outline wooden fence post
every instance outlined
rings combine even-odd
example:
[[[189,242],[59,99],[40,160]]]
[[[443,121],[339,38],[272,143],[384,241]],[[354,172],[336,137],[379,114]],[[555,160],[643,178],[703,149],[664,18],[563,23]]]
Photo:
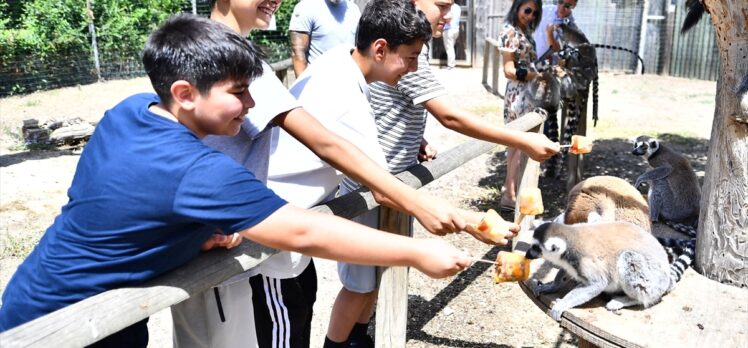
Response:
[[[379,287],[376,319],[375,348],[404,348],[406,342],[408,297],[407,293],[408,283],[408,267],[377,267],[377,272]],[[410,228],[410,216],[390,208],[381,206],[379,216],[379,230],[406,236],[409,236]]]
[[[520,165],[518,171],[519,180],[518,180],[514,220],[516,221],[520,215],[520,205],[519,192],[526,188],[537,188],[538,186],[540,167],[539,162],[532,160],[525,153],[520,153]],[[518,223],[521,229],[519,234],[513,240],[513,251],[525,253],[528,249],[532,238],[531,232],[534,216],[526,216],[523,220]],[[542,122],[537,126],[527,132],[542,132]]]

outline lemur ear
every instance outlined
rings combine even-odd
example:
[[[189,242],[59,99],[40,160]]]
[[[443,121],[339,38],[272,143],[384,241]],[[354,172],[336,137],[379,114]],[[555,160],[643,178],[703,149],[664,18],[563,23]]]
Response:
[[[649,142],[650,149],[651,148],[657,148],[658,146],[658,140],[656,139],[651,139]]]

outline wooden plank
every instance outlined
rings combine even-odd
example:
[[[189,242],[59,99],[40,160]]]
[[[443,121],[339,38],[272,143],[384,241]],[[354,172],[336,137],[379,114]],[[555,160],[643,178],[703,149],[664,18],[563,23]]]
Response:
[[[404,348],[406,343],[407,325],[407,315],[408,297],[407,293],[408,277],[408,267],[377,267],[379,286],[377,305],[375,347],[380,348]],[[410,228],[410,216],[396,210],[381,206],[379,220],[380,230],[397,234],[408,236]]]
[[[584,165],[584,155],[582,154],[577,155],[570,152],[569,151],[567,159],[567,173],[568,173],[566,185],[567,191],[571,191],[571,188],[583,179]],[[577,97],[576,105],[579,105],[580,110],[578,118],[578,126],[575,134],[587,136],[587,122],[588,118],[587,113],[588,98],[590,90],[588,89],[580,93]]]
[[[708,279],[689,269],[674,290],[663,298],[661,302],[647,309],[637,306],[614,312],[606,310],[602,299],[598,298],[589,303],[565,312],[560,325],[583,339],[601,347],[704,347],[745,348],[748,338],[748,290],[719,283]],[[520,284],[521,288],[540,309],[546,312],[550,309],[552,302],[563,296],[565,292],[537,297],[532,294],[532,283],[528,281]],[[538,271],[542,281],[550,281],[555,274],[555,271],[545,273]],[[543,260],[534,260],[532,267],[535,271],[544,269]]]

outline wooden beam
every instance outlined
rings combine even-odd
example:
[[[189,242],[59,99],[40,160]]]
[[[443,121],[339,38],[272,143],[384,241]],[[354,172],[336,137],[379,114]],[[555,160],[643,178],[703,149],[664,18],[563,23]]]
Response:
[[[408,294],[407,295],[408,267],[377,267],[377,271],[379,286],[377,305],[376,325],[375,348],[404,348],[406,343]],[[409,236],[411,223],[408,215],[387,207],[380,207],[379,226],[380,230],[406,236]]]

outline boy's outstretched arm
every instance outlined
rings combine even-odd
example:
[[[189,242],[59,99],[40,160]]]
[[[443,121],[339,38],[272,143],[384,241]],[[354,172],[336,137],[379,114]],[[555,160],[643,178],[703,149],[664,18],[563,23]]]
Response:
[[[438,96],[423,103],[426,108],[441,124],[450,129],[471,137],[516,148],[525,153],[535,161],[544,161],[560,151],[560,145],[549,140],[546,136],[536,133],[512,130],[484,119],[453,104],[447,96]]]
[[[276,122],[286,131],[306,146],[318,156],[329,164],[372,190],[375,198],[379,203],[407,213],[416,217],[423,226],[431,232],[438,235],[465,230],[466,222],[458,210],[442,199],[422,194],[400,181],[370,159],[354,145],[326,129],[321,123],[301,108],[296,108],[278,118]]]
[[[339,217],[310,211],[287,204],[276,211],[260,223],[239,233],[246,238],[270,247],[298,252],[312,256],[359,264],[389,266],[412,266],[430,277],[439,278],[453,275],[469,266],[472,261],[468,254],[459,250],[441,239],[415,239],[388,233],[384,233]]]

